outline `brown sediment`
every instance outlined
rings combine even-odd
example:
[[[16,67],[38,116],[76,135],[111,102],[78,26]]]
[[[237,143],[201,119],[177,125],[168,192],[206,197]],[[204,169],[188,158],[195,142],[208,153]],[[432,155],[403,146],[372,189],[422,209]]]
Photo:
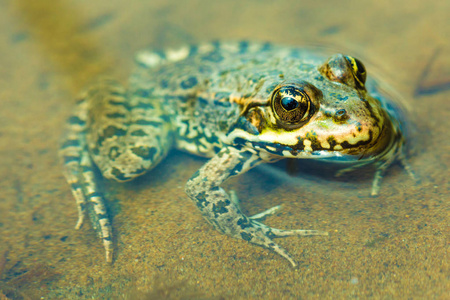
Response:
[[[0,247],[10,245],[8,256],[0,255],[1,277],[0,297],[11,297],[4,286],[12,281],[21,292],[31,298],[64,299],[118,299],[129,290],[160,295],[198,294],[206,299],[315,299],[333,298],[426,299],[445,299],[450,291],[448,249],[448,174],[450,159],[448,148],[449,104],[446,89],[412,98],[417,81],[429,56],[443,40],[448,17],[447,1],[372,2],[357,3],[345,0],[338,6],[327,8],[317,2],[258,1],[243,7],[238,0],[216,1],[193,0],[188,2],[176,1],[129,2],[113,1],[84,2],[92,20],[110,13],[118,17],[92,31],[80,30],[78,36],[65,29],[63,36],[27,35],[32,30],[15,15],[8,1],[0,1],[0,156]],[[413,169],[423,179],[420,184],[414,183],[400,167],[393,167],[385,174],[379,198],[369,198],[372,172],[347,174],[342,178],[311,176],[313,170],[305,165],[301,178],[276,178],[258,169],[230,181],[224,188],[236,190],[244,213],[251,215],[278,204],[284,204],[279,214],[267,218],[266,223],[274,227],[328,230],[330,237],[277,239],[301,265],[295,271],[281,258],[265,250],[220,234],[207,223],[184,193],[184,183],[206,160],[175,152],[147,175],[127,184],[104,182],[115,232],[117,257],[112,267],[104,263],[104,250],[89,225],[74,231],[77,215],[75,205],[56,158],[61,126],[72,109],[72,91],[92,79],[104,67],[102,45],[96,46],[97,37],[115,48],[129,66],[133,51],[148,45],[165,46],[165,35],[154,31],[155,25],[170,35],[174,31],[189,34],[198,40],[225,37],[234,39],[247,38],[299,45],[306,39],[319,37],[324,28],[339,28],[325,36],[326,40],[341,44],[358,43],[363,52],[391,68],[407,101],[420,115],[421,130],[417,137],[418,142],[427,141],[427,147],[410,158]],[[56,10],[76,1],[55,2],[43,15],[54,31],[75,19],[75,24],[92,24],[84,16]],[[93,45],[95,55],[83,63],[83,43],[75,44],[82,36],[91,41],[85,45]],[[76,83],[61,87],[60,69],[72,75]],[[39,1],[20,1],[29,4],[25,9],[38,12]],[[450,56],[440,53],[437,64],[448,65]],[[438,83],[437,71],[424,81],[431,85]],[[401,28],[402,34],[393,34],[393,28]],[[41,53],[43,46],[56,49]],[[61,18],[54,22],[48,12]],[[39,274],[49,279],[40,283]],[[260,16],[284,16],[271,19]],[[101,66],[89,66],[98,60]],[[61,275],[51,277],[52,270]],[[372,68],[366,64],[370,77]],[[153,284],[162,278],[163,284]],[[27,287],[26,281],[36,282]]]
[[[83,12],[76,6],[64,0],[43,0],[37,1],[17,0],[12,3],[16,12],[28,25],[28,29],[35,39],[38,40],[48,58],[53,62],[60,71],[67,75],[69,86],[74,93],[85,87],[95,79],[98,75],[110,75],[114,70],[114,60],[109,50],[101,46],[97,37],[91,30],[95,24],[90,24],[83,17]]]
[[[446,91],[450,89],[450,64],[446,57],[450,50],[448,46],[443,45],[439,45],[425,61],[426,63],[419,77],[414,94],[417,97]]]

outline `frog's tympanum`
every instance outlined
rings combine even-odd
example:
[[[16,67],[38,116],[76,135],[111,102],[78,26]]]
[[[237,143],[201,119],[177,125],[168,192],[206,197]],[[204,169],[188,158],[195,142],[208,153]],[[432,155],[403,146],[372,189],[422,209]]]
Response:
[[[395,161],[404,162],[404,137],[395,111],[388,109],[390,100],[378,93],[375,83],[370,84],[364,65],[355,57],[339,54],[328,57],[307,49],[246,42],[223,43],[218,42],[158,52],[142,51],[136,55],[136,68],[126,87],[114,81],[104,80],[87,91],[79,100],[73,115],[68,121],[68,131],[61,149],[61,156],[64,161],[64,172],[76,200],[79,216],[76,228],[82,226],[86,210],[106,249],[106,260],[111,263],[113,256],[112,233],[103,198],[94,175],[94,170],[97,166],[103,177],[120,182],[129,181],[155,167],[167,154],[172,147],[194,154],[211,158],[186,182],[186,193],[209,223],[223,233],[269,249],[284,257],[295,267],[295,262],[287,252],[273,241],[274,238],[298,235],[326,235],[326,232],[311,230],[285,230],[269,227],[260,221],[274,210],[251,217],[245,215],[240,208],[237,199],[221,187],[228,178],[242,174],[261,163],[270,163],[286,158],[325,160],[336,159],[353,162],[349,169],[375,163],[376,171],[371,194],[377,194],[383,171]]]

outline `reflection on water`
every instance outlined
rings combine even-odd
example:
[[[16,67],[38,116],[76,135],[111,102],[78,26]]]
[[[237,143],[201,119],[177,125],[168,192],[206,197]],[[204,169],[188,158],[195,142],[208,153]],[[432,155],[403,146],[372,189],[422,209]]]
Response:
[[[160,1],[144,2],[98,1],[94,3],[63,0],[57,1],[0,1],[0,101],[0,152],[3,158],[0,167],[0,299],[71,298],[157,299],[166,298],[220,299],[227,298],[257,299],[306,298],[437,298],[445,296],[449,286],[446,253],[448,186],[449,145],[448,122],[443,113],[448,110],[449,63],[443,43],[448,22],[448,3],[398,2],[351,3],[346,1],[334,7],[294,1],[248,1],[245,6],[239,1]],[[412,119],[418,128],[411,147],[418,148],[411,156],[410,162],[423,181],[417,185],[396,165],[386,173],[379,198],[368,198],[372,169],[335,179],[331,165],[319,166],[302,161],[294,165],[283,162],[253,170],[227,184],[226,188],[235,190],[242,200],[242,209],[248,216],[282,203],[283,208],[278,214],[268,217],[265,223],[278,228],[319,228],[331,232],[329,237],[278,240],[301,264],[295,271],[278,256],[218,233],[206,223],[184,193],[185,182],[206,160],[175,151],[149,174],[134,182],[121,185],[104,181],[105,192],[110,202],[118,255],[112,267],[104,264],[102,249],[90,227],[75,232],[76,208],[62,176],[56,153],[62,125],[73,108],[74,94],[100,74],[126,79],[134,51],[147,46],[162,48],[179,44],[214,39],[256,39],[296,45],[311,41],[342,46],[356,56],[360,53],[380,69],[381,77],[396,88],[417,116]]]

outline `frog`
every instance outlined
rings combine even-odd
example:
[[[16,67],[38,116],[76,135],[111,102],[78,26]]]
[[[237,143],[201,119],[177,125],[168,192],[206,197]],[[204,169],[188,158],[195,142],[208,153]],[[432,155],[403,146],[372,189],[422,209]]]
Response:
[[[378,195],[380,188],[380,181],[387,168],[397,161],[413,176],[405,155],[405,139],[403,122],[392,105],[393,100],[382,93],[377,81],[369,76],[363,63],[353,56],[342,54],[326,54],[316,49],[259,42],[240,41],[236,42],[213,42],[161,50],[144,49],[135,55],[135,67],[126,86],[113,79],[103,79],[81,94],[76,103],[76,108],[67,122],[67,127],[60,151],[64,173],[75,199],[78,212],[77,229],[81,228],[87,214],[102,241],[105,249],[107,262],[112,263],[114,249],[111,221],[108,215],[106,199],[102,193],[97,173],[103,178],[119,182],[130,181],[146,173],[164,159],[172,148],[208,158],[207,162],[186,181],[185,192],[208,222],[224,234],[270,250],[282,256],[294,267],[299,266],[292,256],[274,241],[276,237],[328,235],[325,231],[306,229],[278,229],[264,224],[262,220],[278,211],[280,205],[253,216],[244,215],[235,191],[226,191],[221,185],[230,178],[243,174],[263,163],[273,163],[286,158],[345,162],[349,165],[338,173],[343,174],[367,165],[376,166],[371,195]]]

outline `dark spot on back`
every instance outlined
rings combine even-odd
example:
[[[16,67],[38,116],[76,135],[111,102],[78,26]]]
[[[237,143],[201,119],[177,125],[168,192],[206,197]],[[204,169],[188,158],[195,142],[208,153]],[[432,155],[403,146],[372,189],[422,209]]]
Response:
[[[204,107],[208,105],[209,103],[210,102],[206,99],[202,97],[198,97],[198,102],[202,108],[203,107]]]
[[[212,71],[210,70],[212,70],[210,66],[200,66],[198,69],[199,72],[205,74],[203,73],[208,73]]]
[[[150,90],[143,89],[139,89],[135,91],[135,93],[136,95],[144,98],[148,98],[149,97],[151,92],[150,91]]]
[[[156,127],[161,126],[161,122],[148,120],[142,119],[138,120],[137,120],[133,123],[139,125],[152,126]]]
[[[191,47],[190,45],[189,52],[189,56],[192,56],[198,53],[198,46],[192,45]]]
[[[125,114],[119,113],[109,113],[111,114],[106,114],[106,117],[114,119],[119,118],[125,118]]]
[[[215,95],[214,99],[216,100],[229,99],[230,95],[230,93],[228,92],[217,92]]]
[[[160,117],[163,121],[167,123],[171,122],[171,119],[169,115],[161,115]]]
[[[263,51],[267,51],[271,49],[272,49],[272,44],[269,42],[265,42],[262,46],[260,50]]]
[[[189,77],[189,78],[182,81],[181,84],[180,84],[183,89],[188,89],[194,87],[196,84],[197,86],[198,81],[196,77],[192,76],[193,77]]]
[[[134,108],[145,109],[153,109],[154,107],[151,103],[145,102],[140,102],[136,105],[132,107]]]
[[[226,101],[220,101],[215,99],[214,101],[214,105],[217,105],[225,107],[230,107],[232,104],[230,102]]]
[[[242,54],[247,52],[248,51],[249,43],[248,41],[241,41],[239,44],[239,53],[241,53]]]
[[[140,129],[133,131],[129,134],[132,136],[145,136],[147,135],[145,131],[141,129]]]
[[[169,84],[168,80],[164,79],[160,81],[160,85],[162,88],[166,88],[170,85]]]
[[[220,62],[224,59],[220,51],[213,51],[203,56],[202,59],[208,61],[216,63]]]
[[[219,40],[215,40],[211,42],[211,45],[216,49],[218,49],[220,47],[221,43]]]

